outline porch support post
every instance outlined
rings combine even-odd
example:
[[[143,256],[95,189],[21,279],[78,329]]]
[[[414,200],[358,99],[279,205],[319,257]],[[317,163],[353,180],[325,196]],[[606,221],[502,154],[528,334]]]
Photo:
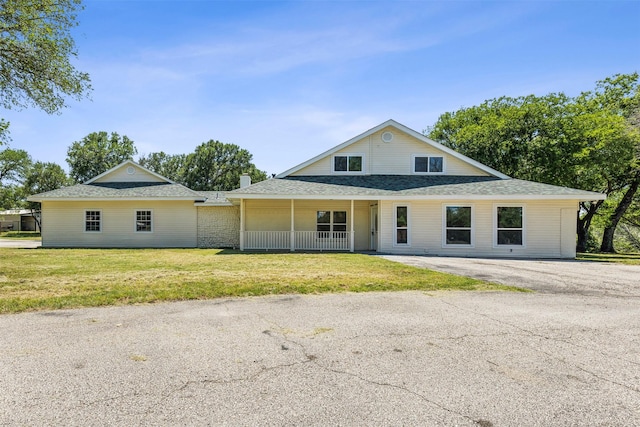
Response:
[[[350,211],[351,209],[350,218],[351,218],[350,225],[350,252],[354,252],[354,244],[355,240],[354,231],[354,201],[353,198],[350,202]]]
[[[244,251],[245,229],[245,200],[241,198],[240,203],[240,251]]]
[[[295,216],[294,199],[290,199],[290,215],[291,219],[290,234],[290,251],[295,251],[295,219],[294,221]]]

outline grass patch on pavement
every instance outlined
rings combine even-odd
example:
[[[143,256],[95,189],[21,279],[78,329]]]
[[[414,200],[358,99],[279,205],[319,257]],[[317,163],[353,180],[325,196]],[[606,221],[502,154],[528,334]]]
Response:
[[[626,264],[631,265],[640,265],[640,254],[636,253],[631,253],[627,254],[619,253],[614,254],[608,253],[578,253],[576,259],[585,261],[604,262],[609,262]]]
[[[250,254],[224,250],[182,249],[3,249],[0,253],[0,313],[12,313],[21,311],[114,305],[275,294],[310,294],[344,292],[421,290],[523,290],[479,280],[412,267],[365,254],[325,253],[320,254],[294,253],[256,253]]]
[[[41,236],[40,232],[20,231],[10,231],[6,232],[0,232],[0,238],[15,239],[36,240],[40,240]]]

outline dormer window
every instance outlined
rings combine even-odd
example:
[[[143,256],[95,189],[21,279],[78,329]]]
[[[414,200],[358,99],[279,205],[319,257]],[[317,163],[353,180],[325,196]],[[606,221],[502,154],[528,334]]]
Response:
[[[419,173],[417,174],[428,173],[444,173],[444,158],[441,156],[431,156],[413,155],[413,173]]]
[[[363,172],[363,156],[359,154],[355,155],[348,154],[350,155],[335,155],[333,158],[333,171],[341,173],[359,173]]]

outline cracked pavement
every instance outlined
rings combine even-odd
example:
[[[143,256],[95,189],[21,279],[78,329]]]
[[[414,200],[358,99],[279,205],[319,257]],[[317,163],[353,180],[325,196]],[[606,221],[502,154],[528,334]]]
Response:
[[[567,294],[487,292],[403,292],[246,298],[0,315],[0,425],[84,425],[281,425],[378,425],[493,426],[640,425],[640,306],[638,299]]]

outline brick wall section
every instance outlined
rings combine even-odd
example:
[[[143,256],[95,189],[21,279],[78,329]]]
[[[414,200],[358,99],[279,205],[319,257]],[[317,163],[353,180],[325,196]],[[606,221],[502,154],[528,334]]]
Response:
[[[221,206],[211,207],[207,206],[205,207],[198,207],[197,235],[199,248],[239,248],[239,243],[240,217],[239,208],[234,206]]]

